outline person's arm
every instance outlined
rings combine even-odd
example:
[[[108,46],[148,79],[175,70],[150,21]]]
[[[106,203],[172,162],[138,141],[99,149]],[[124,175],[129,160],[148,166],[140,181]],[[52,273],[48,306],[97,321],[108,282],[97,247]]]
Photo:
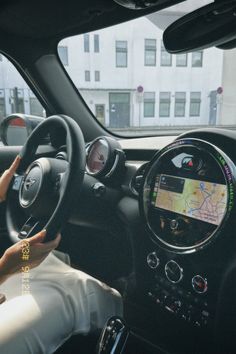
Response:
[[[53,240],[46,243],[43,243],[46,234],[46,230],[44,230],[27,239],[22,240],[7,249],[3,255],[0,259],[0,284],[4,282],[8,277],[16,273],[23,272],[25,267],[29,267],[31,269],[39,265],[48,255],[51,251],[57,247],[59,243],[61,238],[60,234]]]
[[[19,157],[21,156],[17,156],[11,166],[6,170],[5,171],[0,178],[0,202],[4,201],[6,199],[7,191],[9,187],[11,181],[20,163],[21,158]]]

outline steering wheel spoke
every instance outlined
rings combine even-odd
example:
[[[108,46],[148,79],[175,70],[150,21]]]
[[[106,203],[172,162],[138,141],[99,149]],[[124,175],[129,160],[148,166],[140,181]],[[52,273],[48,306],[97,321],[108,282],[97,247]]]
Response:
[[[45,220],[37,220],[37,219],[33,217],[29,217],[22,227],[18,235],[19,240],[20,239],[24,239],[29,237],[38,232],[42,230],[42,229],[45,224]]]

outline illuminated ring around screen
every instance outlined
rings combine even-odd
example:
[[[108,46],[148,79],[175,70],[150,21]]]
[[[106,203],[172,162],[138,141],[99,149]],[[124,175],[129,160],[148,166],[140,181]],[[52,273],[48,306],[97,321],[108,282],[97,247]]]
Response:
[[[139,200],[140,211],[146,226],[154,242],[158,244],[161,247],[175,253],[192,253],[204,248],[210,243],[215,240],[226,223],[230,216],[234,205],[235,189],[235,183],[236,169],[234,164],[226,154],[214,145],[199,139],[187,138],[185,139],[177,140],[158,152],[151,161],[146,171],[145,171],[143,184]],[[178,246],[170,242],[166,242],[154,229],[149,217],[149,213],[151,206],[151,194],[155,178],[161,174],[158,169],[163,158],[167,156],[167,154],[176,150],[184,147],[196,149],[199,152],[203,152],[209,156],[218,166],[223,176],[227,191],[227,200],[224,214],[221,221],[214,231],[208,236],[199,242],[186,246]]]

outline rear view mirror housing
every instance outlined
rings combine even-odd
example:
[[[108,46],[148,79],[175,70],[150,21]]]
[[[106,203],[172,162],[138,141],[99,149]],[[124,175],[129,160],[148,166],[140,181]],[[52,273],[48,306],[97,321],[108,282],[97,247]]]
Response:
[[[212,46],[216,46],[227,49],[236,46],[236,1],[220,1],[212,3],[194,11],[184,16],[169,26],[164,32],[163,37],[164,44],[167,51],[174,54],[202,49]],[[226,43],[230,43],[230,45],[226,45]]]
[[[28,137],[38,124],[42,122],[45,118],[40,117],[36,116],[21,114],[13,114],[8,116],[3,119],[0,125],[0,134],[3,145],[18,146],[24,145]]]
[[[160,8],[164,8],[169,6],[173,6],[173,5],[182,1],[185,1],[183,0],[112,0],[121,6],[129,9],[136,10],[140,10],[149,8],[155,6],[159,6]]]

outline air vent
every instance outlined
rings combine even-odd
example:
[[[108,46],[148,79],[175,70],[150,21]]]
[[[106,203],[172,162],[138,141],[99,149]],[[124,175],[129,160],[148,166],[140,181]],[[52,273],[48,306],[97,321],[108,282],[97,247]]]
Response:
[[[58,154],[57,152],[56,159],[64,160],[67,161],[67,153],[63,151],[60,151]]]
[[[144,173],[145,173],[145,170],[148,163],[144,163],[143,165],[139,167],[132,179],[131,182],[131,188],[135,195],[138,195],[140,191],[142,185]]]

